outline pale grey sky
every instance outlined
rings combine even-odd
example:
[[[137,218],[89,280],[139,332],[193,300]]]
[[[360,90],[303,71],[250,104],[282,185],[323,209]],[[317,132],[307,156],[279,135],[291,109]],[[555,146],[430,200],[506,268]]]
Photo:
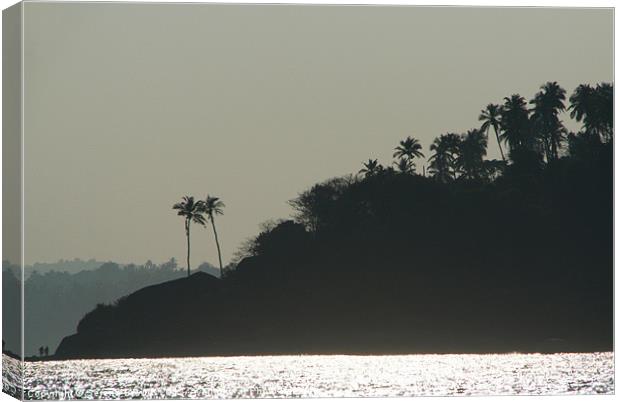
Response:
[[[318,181],[360,170],[362,161],[375,157],[387,165],[399,140],[411,134],[421,140],[426,154],[433,138],[445,132],[461,132],[479,125],[477,115],[485,105],[517,92],[530,99],[544,81],[556,80],[570,93],[579,84],[613,80],[613,12],[609,9],[525,9],[230,5],[25,3],[25,214],[26,263],[76,257],[125,262],[163,261],[173,256],[184,262],[185,242],[182,219],[170,209],[185,193],[204,198],[209,193],[221,197],[227,205],[224,216],[217,220],[226,263],[243,240],[258,233],[259,222],[291,215],[287,201]],[[192,265],[205,260],[218,261],[211,231],[193,226]],[[490,141],[490,157],[498,156],[494,142]]]

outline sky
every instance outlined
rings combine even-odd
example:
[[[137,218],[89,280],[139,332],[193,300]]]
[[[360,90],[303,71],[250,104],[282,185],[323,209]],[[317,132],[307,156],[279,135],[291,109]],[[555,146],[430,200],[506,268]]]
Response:
[[[530,99],[544,82],[557,81],[570,94],[578,84],[613,81],[613,13],[612,9],[468,8],[164,4],[24,3],[24,122],[25,264],[76,258],[142,263],[149,259],[159,263],[174,257],[183,265],[186,248],[183,221],[170,207],[185,195],[220,197],[226,204],[225,215],[216,219],[225,265],[244,240],[258,234],[261,221],[288,217],[293,213],[287,202],[318,181],[358,171],[369,157],[390,165],[394,146],[407,135],[420,139],[427,157],[429,144],[440,134],[479,127],[478,114],[489,103],[500,103],[505,96],[518,93]],[[192,266],[204,261],[217,262],[217,253],[210,228],[192,227]],[[489,158],[500,157],[492,136],[489,142]],[[566,114],[562,117],[570,128],[578,128]]]

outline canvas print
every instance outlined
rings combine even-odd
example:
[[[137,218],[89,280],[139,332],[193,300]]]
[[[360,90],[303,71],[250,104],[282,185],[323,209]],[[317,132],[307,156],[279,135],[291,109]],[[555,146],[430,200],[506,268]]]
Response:
[[[3,391],[19,399],[186,399],[611,394],[615,393],[613,333],[613,8],[540,8],[56,2],[23,2],[3,11]]]

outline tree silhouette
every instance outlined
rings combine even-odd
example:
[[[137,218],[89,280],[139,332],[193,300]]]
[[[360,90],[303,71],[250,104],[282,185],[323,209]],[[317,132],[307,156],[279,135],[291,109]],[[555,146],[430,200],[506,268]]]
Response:
[[[497,142],[503,162],[505,158],[502,148],[499,135],[500,125],[501,110],[501,106],[494,104],[488,104],[486,108],[482,110],[480,114],[478,119],[483,122],[481,130],[486,133],[488,138],[488,132],[491,127],[493,128],[495,133]]]
[[[220,270],[220,277],[223,278],[223,268],[220,245],[216,228],[215,223],[215,215],[223,215],[223,209],[225,205],[218,197],[214,197],[207,195],[206,200],[202,203],[203,211],[206,215],[208,219],[211,223],[213,231],[218,253],[219,264]]]
[[[613,85],[606,83],[593,87],[587,84],[582,84],[577,87],[569,99],[571,105],[569,106],[570,116],[580,123],[583,119],[584,131],[600,136],[602,140],[610,140],[613,134]]]
[[[456,160],[456,164],[464,178],[476,180],[483,178],[484,168],[483,159],[487,152],[487,139],[481,130],[475,129],[470,129],[467,133],[462,135],[459,147],[459,152]]]
[[[395,150],[393,157],[400,159],[405,158],[409,160],[415,166],[413,159],[416,157],[424,157],[423,153],[421,152],[422,146],[417,139],[408,136],[405,140],[401,140]]]
[[[429,171],[433,177],[442,182],[447,182],[456,178],[457,171],[455,162],[458,152],[461,139],[457,134],[449,133],[436,138],[430,146],[430,150],[435,152],[429,159]]]
[[[496,179],[502,175],[505,170],[507,165],[505,161],[493,159],[491,160],[484,160],[482,165],[483,173],[483,178],[487,181],[492,181]]]
[[[370,159],[362,165],[365,166],[358,172],[368,178],[377,174],[383,170],[383,167],[378,163],[377,159]]]
[[[613,124],[614,110],[613,106],[614,92],[613,84],[607,83],[597,84],[597,101],[599,112],[599,117],[603,131],[604,136],[607,141],[611,141],[613,134]]]
[[[536,94],[534,99],[529,102],[534,105],[532,112],[531,118],[533,125],[537,130],[543,145],[547,161],[556,160],[559,156],[559,150],[565,140],[566,130],[559,118],[558,115],[566,109],[564,103],[566,91],[555,82],[548,82],[541,86],[541,91]]]
[[[184,196],[181,202],[174,204],[172,208],[178,211],[177,215],[184,217],[184,221],[187,244],[187,270],[188,278],[190,275],[190,226],[192,222],[203,225],[203,227],[206,223],[204,216],[202,215],[204,208],[203,201],[194,201],[194,196]]]
[[[414,172],[415,170],[415,165],[407,158],[403,157],[399,159],[397,160],[399,161],[395,161],[394,164],[398,172],[405,174],[410,174]]]
[[[522,150],[533,151],[536,149],[536,140],[532,133],[530,123],[526,100],[517,93],[511,96],[504,98],[504,104],[501,111],[501,117],[500,124],[502,131],[500,135],[500,139],[508,144],[511,154],[511,158],[514,160],[513,154]]]

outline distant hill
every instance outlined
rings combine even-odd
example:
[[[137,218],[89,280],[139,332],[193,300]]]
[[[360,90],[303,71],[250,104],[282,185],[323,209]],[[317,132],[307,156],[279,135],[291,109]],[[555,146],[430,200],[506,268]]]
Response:
[[[149,261],[142,265],[120,265],[112,262],[102,263],[93,260],[87,261],[76,260],[47,264],[33,264],[35,268],[27,278],[25,284],[25,356],[37,355],[40,346],[48,346],[52,353],[65,335],[76,330],[76,326],[81,317],[101,303],[110,303],[121,297],[146,286],[186,276],[184,269],[178,267],[174,258],[162,264],[155,264]],[[14,273],[20,270],[6,262],[3,267],[3,318],[4,338],[7,349],[15,352],[19,351],[19,308],[21,301],[18,281]],[[202,263],[200,270],[219,274],[219,270],[207,263]],[[80,266],[86,269],[75,272]]]
[[[207,262],[205,262],[198,266],[198,271],[200,271],[219,278],[221,273],[219,268],[217,268]]]
[[[65,272],[73,274],[83,271],[91,270],[95,270],[106,262],[98,261],[91,259],[86,261],[76,258],[72,260],[61,260],[51,263],[42,263],[38,262],[31,265],[26,265],[24,269],[24,275],[25,279],[28,279],[32,273],[36,272],[40,274],[44,274],[52,271],[59,272]]]
[[[3,351],[8,351],[14,354],[21,354],[21,282],[16,276],[13,270],[4,262],[2,273],[2,329]]]

